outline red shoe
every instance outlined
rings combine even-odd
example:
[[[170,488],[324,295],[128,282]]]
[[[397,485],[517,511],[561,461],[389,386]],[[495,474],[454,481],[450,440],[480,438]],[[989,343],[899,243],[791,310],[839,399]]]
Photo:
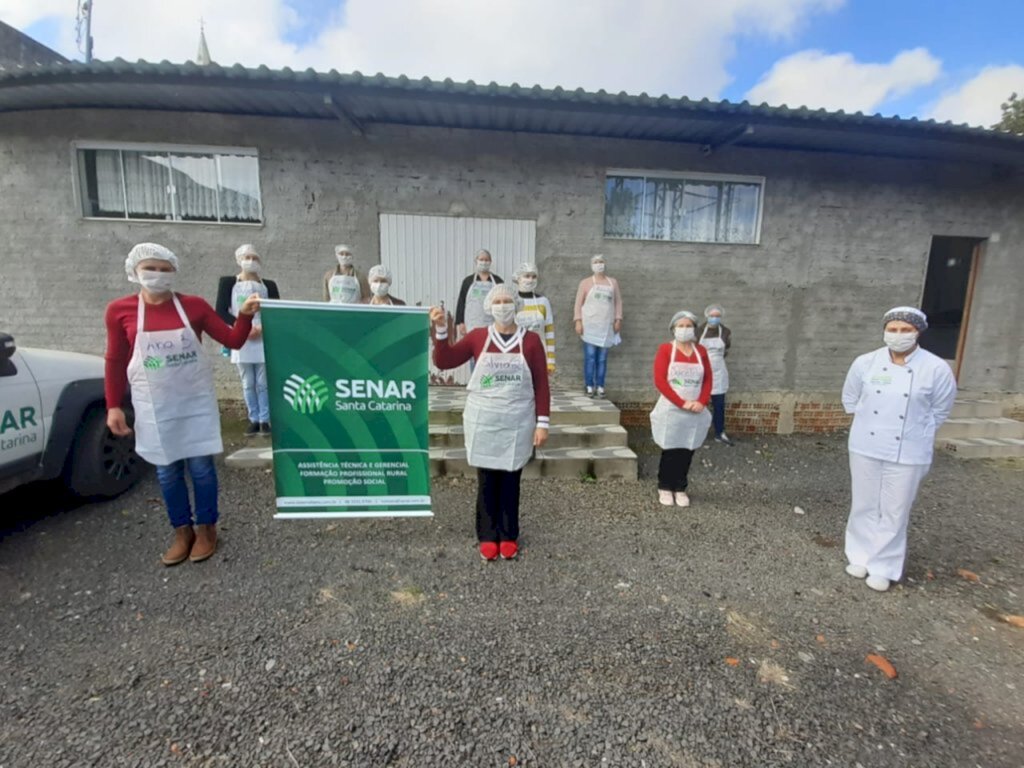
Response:
[[[501,558],[507,560],[516,559],[518,552],[518,546],[516,541],[502,541],[499,548]]]
[[[493,542],[481,542],[479,546],[480,555],[484,560],[493,561],[497,559],[499,554],[499,548],[497,543]]]

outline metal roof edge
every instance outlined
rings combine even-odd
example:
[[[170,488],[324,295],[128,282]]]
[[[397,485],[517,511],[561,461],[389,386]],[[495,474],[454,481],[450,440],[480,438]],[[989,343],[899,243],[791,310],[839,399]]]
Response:
[[[120,82],[162,82],[171,84],[250,87],[310,91],[349,89],[394,94],[403,92],[436,98],[455,98],[472,102],[488,100],[578,111],[605,111],[610,108],[636,113],[679,116],[798,127],[802,124],[818,129],[865,131],[969,143],[981,143],[1009,150],[1024,150],[1024,135],[949,122],[817,109],[701,99],[608,92],[534,86],[478,84],[471,80],[464,82],[376,74],[321,72],[312,69],[296,70],[287,67],[275,70],[263,65],[256,68],[232,65],[135,61],[129,62],[119,58],[109,61],[80,62],[71,61],[7,70],[0,68],[0,89],[49,84]]]

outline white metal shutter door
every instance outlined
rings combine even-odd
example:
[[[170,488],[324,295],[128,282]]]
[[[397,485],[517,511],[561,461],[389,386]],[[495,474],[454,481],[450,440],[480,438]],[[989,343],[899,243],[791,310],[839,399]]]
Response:
[[[380,218],[380,250],[382,263],[393,272],[392,292],[411,305],[431,306],[442,305],[454,316],[461,282],[474,268],[474,256],[482,248],[492,253],[494,272],[507,282],[511,281],[513,271],[521,262],[535,260],[536,221],[531,220],[476,218],[389,213],[381,213]],[[431,371],[433,381],[440,382],[452,378],[452,383],[465,384],[469,377],[468,365],[449,372]]]

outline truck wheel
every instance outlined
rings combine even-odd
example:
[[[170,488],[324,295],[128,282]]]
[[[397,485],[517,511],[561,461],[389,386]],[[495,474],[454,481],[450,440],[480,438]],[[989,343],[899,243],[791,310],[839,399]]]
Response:
[[[117,437],[111,433],[106,424],[106,414],[102,408],[95,408],[86,413],[72,448],[66,468],[66,482],[71,492],[80,497],[112,498],[128,490],[141,476],[143,463],[134,450],[134,436]]]

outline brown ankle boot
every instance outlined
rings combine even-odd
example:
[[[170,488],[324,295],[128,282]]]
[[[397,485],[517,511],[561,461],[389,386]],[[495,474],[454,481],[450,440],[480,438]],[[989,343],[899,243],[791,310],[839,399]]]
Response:
[[[171,566],[176,565],[184,561],[188,558],[196,537],[195,533],[191,525],[186,525],[175,528],[175,538],[169,549],[162,555],[162,562],[167,566]]]
[[[196,528],[196,537],[189,558],[191,562],[199,562],[207,559],[215,553],[217,546],[217,540],[216,527],[213,523],[208,525],[198,525]]]

